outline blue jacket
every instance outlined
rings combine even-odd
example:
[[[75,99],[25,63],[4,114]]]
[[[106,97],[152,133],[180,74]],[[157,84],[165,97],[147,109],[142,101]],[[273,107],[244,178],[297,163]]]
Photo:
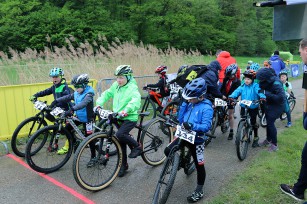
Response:
[[[181,106],[179,112],[179,117],[178,117],[180,125],[184,122],[188,122],[192,124],[193,124],[192,129],[193,131],[197,132],[194,144],[200,144],[204,142],[205,141],[205,137],[204,133],[208,132],[211,128],[212,123],[213,113],[212,103],[207,99],[204,100],[196,104],[194,104],[183,102]]]
[[[278,76],[281,70],[285,69],[285,63],[280,59],[279,55],[274,55],[270,57],[271,65],[271,66],[275,71],[276,75]]]
[[[246,85],[245,83],[238,87],[229,97],[230,98],[237,98],[240,96],[241,96],[241,100],[259,100],[259,98],[266,98],[266,96],[262,93],[260,93],[260,88],[258,83],[254,82],[249,85]],[[250,107],[250,109],[254,109],[258,107],[260,105],[252,104]],[[244,105],[241,105],[241,107],[244,107]]]

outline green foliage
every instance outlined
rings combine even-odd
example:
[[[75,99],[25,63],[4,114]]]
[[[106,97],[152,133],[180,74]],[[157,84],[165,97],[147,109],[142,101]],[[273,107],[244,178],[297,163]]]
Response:
[[[230,51],[234,55],[250,55],[267,56],[276,49],[297,52],[297,41],[275,42],[271,41],[272,19],[272,8],[256,8],[252,6],[253,0],[235,0],[231,1],[225,0],[128,0],[74,0],[70,1],[60,0],[49,1],[45,0],[2,0],[0,10],[0,50],[7,52],[9,47],[23,52],[27,48],[43,50],[45,46],[49,48],[67,46],[65,39],[73,37],[73,46],[81,42],[94,42],[98,35],[106,36],[109,42],[119,39],[121,41],[128,41],[132,40],[138,43],[153,44],[159,48],[166,49],[170,46],[186,50],[198,50],[204,54],[213,53],[218,49]]]

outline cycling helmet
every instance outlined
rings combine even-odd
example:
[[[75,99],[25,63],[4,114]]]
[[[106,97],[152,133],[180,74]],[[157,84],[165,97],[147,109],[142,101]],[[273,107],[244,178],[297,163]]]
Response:
[[[250,65],[250,69],[256,72],[257,72],[260,67],[261,66],[257,63],[253,63]]]
[[[130,66],[131,65],[121,65],[117,67],[115,71],[115,76],[119,76],[123,75],[126,76],[132,75],[133,72]]]
[[[64,76],[64,70],[63,72],[62,68],[55,67],[51,69],[49,73],[49,76],[52,77]]]
[[[254,79],[256,75],[256,72],[254,70],[250,69],[248,70],[247,70],[242,74],[246,77],[252,79]]]
[[[184,99],[189,100],[189,99],[198,98],[202,96],[206,93],[207,89],[207,85],[205,80],[202,78],[197,78],[187,83],[183,90],[183,91],[182,95]]]
[[[157,67],[155,71],[155,73],[164,74],[167,72],[167,66],[163,65],[161,65]]]
[[[281,75],[285,75],[288,76],[288,74],[287,70],[281,70],[279,74],[279,78]]]
[[[188,68],[190,66],[186,65],[181,65],[178,70],[177,74],[178,74],[183,70]]]
[[[253,64],[253,61],[250,60],[246,63],[250,65]]]
[[[263,63],[264,67],[270,67],[271,63],[271,61],[269,60],[265,60]]]
[[[89,83],[89,79],[88,74],[82,74],[74,76],[71,82],[71,84],[75,86],[78,85],[82,85],[84,86]]]
[[[238,69],[238,68],[237,64],[233,63],[235,64],[232,64],[228,66],[227,67],[225,71],[225,75],[228,76],[230,76],[235,75]]]

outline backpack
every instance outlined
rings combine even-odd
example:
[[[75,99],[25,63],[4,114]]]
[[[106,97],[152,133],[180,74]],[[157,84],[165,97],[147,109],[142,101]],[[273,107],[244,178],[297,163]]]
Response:
[[[175,80],[176,83],[183,88],[188,82],[193,80],[193,79],[197,78],[201,75],[206,71],[208,70],[208,67],[205,65],[192,65],[187,68],[183,68],[177,75],[177,76]]]

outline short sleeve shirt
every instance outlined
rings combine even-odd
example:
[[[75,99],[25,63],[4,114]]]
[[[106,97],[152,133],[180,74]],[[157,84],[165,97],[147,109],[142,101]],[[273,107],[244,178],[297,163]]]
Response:
[[[302,88],[307,90],[307,65],[304,65],[303,70],[303,79]]]

